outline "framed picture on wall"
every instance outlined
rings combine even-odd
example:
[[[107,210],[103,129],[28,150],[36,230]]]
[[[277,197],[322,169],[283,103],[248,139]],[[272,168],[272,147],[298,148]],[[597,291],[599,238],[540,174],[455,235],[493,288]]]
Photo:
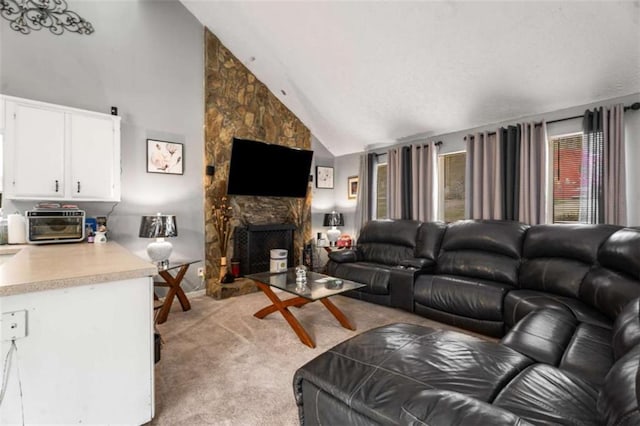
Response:
[[[147,173],[177,174],[182,175],[184,172],[184,148],[182,143],[178,143],[151,139],[147,139]]]
[[[355,199],[357,196],[359,179],[358,176],[349,176],[348,179],[347,192],[348,190],[348,199]]]
[[[333,167],[320,166],[316,166],[316,187],[319,188],[334,189],[334,171]]]

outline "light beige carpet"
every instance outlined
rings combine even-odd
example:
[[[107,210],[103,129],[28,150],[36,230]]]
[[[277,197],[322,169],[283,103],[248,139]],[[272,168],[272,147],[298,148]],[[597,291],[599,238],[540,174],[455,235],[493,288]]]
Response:
[[[343,328],[321,303],[313,303],[292,311],[318,345],[314,350],[304,345],[279,313],[273,313],[261,321],[252,314],[270,303],[264,294],[259,292],[218,301],[206,296],[189,297],[193,308],[185,313],[181,311],[179,303],[175,303],[166,323],[158,325],[163,341],[161,360],[155,367],[156,395],[156,415],[150,425],[299,425],[292,384],[293,374],[297,368],[340,342],[371,328],[395,322],[406,322],[442,328],[455,329],[410,313],[337,295],[331,299],[345,314],[358,330],[352,331]],[[279,293],[283,299],[289,296],[285,293]]]

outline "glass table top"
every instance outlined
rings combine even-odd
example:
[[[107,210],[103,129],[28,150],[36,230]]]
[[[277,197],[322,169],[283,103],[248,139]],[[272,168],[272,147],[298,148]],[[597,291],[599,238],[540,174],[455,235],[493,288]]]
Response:
[[[168,266],[165,268],[158,268],[160,272],[161,271],[166,271],[176,269],[181,267],[185,265],[189,265],[200,262],[201,260],[199,259],[191,260],[181,260],[179,259],[175,260],[171,260],[170,258]]]
[[[317,300],[335,295],[351,290],[366,286],[353,281],[336,278],[310,271],[306,272],[307,281],[305,285],[300,285],[296,283],[296,279],[295,266],[284,272],[276,273],[264,272],[246,275],[245,278],[251,279],[310,300]]]

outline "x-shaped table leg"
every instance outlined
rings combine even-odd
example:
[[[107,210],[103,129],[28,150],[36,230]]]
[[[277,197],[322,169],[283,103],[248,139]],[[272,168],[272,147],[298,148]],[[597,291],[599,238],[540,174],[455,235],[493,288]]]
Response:
[[[253,315],[260,319],[278,310],[280,312],[300,339],[302,343],[312,348],[316,347],[314,342],[299,322],[288,309],[289,306],[294,306],[299,307],[311,301],[300,297],[296,297],[283,301],[271,290],[270,286],[260,282],[256,281],[256,284],[271,301],[273,304],[260,310]]]
[[[183,278],[187,271],[189,264],[182,265],[174,278],[167,270],[159,271],[159,275],[164,279],[166,283],[153,283],[157,285],[170,287],[166,296],[157,318],[157,323],[160,324],[166,322],[174,297],[177,297],[184,312],[191,309],[190,303],[180,285]]]

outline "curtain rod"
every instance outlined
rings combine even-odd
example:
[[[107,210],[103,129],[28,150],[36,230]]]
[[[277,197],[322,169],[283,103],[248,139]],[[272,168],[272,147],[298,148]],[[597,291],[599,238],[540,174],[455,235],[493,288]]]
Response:
[[[545,122],[548,124],[559,122],[566,121],[574,119],[583,118],[585,114],[581,114],[583,115],[580,115],[552,120]],[[636,102],[628,106],[624,106],[623,110],[625,112],[629,110],[640,110],[640,102]],[[539,123],[534,123],[534,126],[538,127],[542,125],[542,122],[537,122]],[[497,133],[494,131],[490,132],[487,132],[488,135],[494,135]],[[464,139],[466,140],[467,138],[465,135]]]
[[[383,152],[385,153],[370,153],[377,157],[387,155],[387,152]],[[433,145],[438,146],[443,145],[443,143],[442,141],[438,141],[433,143],[435,144]],[[420,148],[426,145],[418,145],[417,148]],[[400,148],[402,148],[401,146]]]

